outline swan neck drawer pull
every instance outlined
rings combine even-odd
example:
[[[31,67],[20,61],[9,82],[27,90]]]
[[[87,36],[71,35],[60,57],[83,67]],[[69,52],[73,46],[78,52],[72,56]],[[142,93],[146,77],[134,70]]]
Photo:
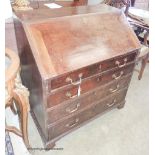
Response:
[[[73,123],[70,123],[66,124],[66,128],[67,127],[71,128],[77,125],[79,121],[79,117],[78,119],[77,117]]]
[[[115,89],[111,88],[108,90],[112,93],[113,93],[119,90],[120,86],[118,83]]]
[[[100,63],[99,68],[100,71],[102,69],[102,65]]]
[[[66,82],[69,82],[73,85],[80,85],[82,80],[82,73],[80,73],[79,76],[79,80],[75,82],[73,82],[73,80],[69,77],[66,78]]]
[[[79,97],[81,94],[81,89],[80,85],[78,86],[77,95],[73,95],[73,97],[71,93],[67,91],[66,93],[66,97],[68,97],[72,99],[72,98]]]
[[[73,98],[78,97],[78,95],[74,95],[72,96],[70,92],[67,92],[66,95],[66,97]]]
[[[124,58],[123,62],[124,60],[124,63],[122,64],[118,61],[115,62],[116,66],[117,64],[119,68],[121,68],[125,66],[127,62],[127,58]]]
[[[115,98],[112,103],[108,103],[107,105],[108,107],[112,107],[117,101]]]
[[[77,103],[75,108],[74,109],[66,108],[66,112],[71,113],[75,112],[76,111],[77,111],[80,106],[80,103]]]
[[[112,75],[112,79],[113,78],[116,80],[120,78],[121,78],[121,77],[124,73],[122,70],[118,76],[115,74]]]

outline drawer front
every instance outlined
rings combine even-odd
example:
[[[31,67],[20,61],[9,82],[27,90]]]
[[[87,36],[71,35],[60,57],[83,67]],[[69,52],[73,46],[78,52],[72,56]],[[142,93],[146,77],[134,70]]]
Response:
[[[55,107],[47,110],[48,116],[48,124],[50,124],[62,118],[72,114],[76,113],[81,110],[87,106],[92,105],[96,101],[100,100],[105,97],[111,94],[113,94],[119,91],[124,88],[127,88],[130,81],[132,75],[131,74],[127,76],[115,81],[113,81],[108,84],[104,86],[102,86],[94,90],[89,93],[87,93],[84,95],[83,95],[76,99],[74,99],[71,101],[66,102]]]
[[[70,73],[68,73],[64,75],[54,79],[50,81],[49,82],[49,87],[48,85],[49,90],[47,91],[51,92],[50,91],[60,87],[62,87],[66,85],[72,84],[76,84],[79,79],[79,78],[84,79],[94,75],[113,68],[121,68],[125,66],[129,63],[133,62],[135,60],[137,53],[138,52],[132,52],[132,53],[125,55],[113,58],[113,59],[106,60],[102,62],[94,64],[95,65],[88,66],[83,68]]]
[[[77,98],[81,95],[93,90],[94,89],[102,85],[104,85],[113,80],[117,80],[123,77],[132,72],[134,68],[134,64],[132,64],[127,66],[126,66],[120,69],[118,68],[114,70],[106,72],[103,73],[93,77],[85,79],[86,80],[81,81],[81,84],[77,85],[71,85],[67,87],[60,89],[59,89],[48,96],[47,101],[47,107],[49,108],[59,104],[65,101],[70,100],[76,98]]]
[[[63,119],[60,121],[56,123],[51,126],[48,127],[49,133],[49,140],[53,139],[66,132],[67,132],[75,127],[80,126],[80,124],[81,124],[97,115],[103,112],[108,109],[120,104],[123,100],[124,101],[126,95],[127,89],[126,89],[119,92],[114,94],[115,95],[111,95],[103,100],[98,101],[97,103],[90,107],[75,115],[72,115],[71,117]]]

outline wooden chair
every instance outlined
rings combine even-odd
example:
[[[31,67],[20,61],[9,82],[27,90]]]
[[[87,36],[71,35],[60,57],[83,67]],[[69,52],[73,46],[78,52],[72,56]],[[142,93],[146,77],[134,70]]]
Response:
[[[126,10],[124,12],[126,16],[128,15],[128,11],[131,4],[131,1],[129,0],[104,0],[103,3],[104,3],[111,6],[121,9],[123,8]]]
[[[148,63],[149,59],[149,47],[148,43],[149,39],[148,40],[149,34],[149,21],[148,12],[144,10],[139,9],[132,7],[131,7],[128,13],[128,20],[132,26],[136,28],[135,32],[137,36],[140,40],[142,44],[141,45],[141,49],[140,49],[137,61],[138,62],[136,63],[141,62],[141,67],[139,72],[138,79],[141,80],[143,73],[147,63]]]
[[[149,35],[149,34],[148,30],[144,35],[144,44],[142,44],[142,48],[140,50],[138,57],[137,61],[138,60],[139,63],[141,60],[141,68],[139,74],[138,79],[141,80],[143,73],[147,63],[148,63],[149,59],[149,48],[147,43],[147,39]]]
[[[11,132],[12,132],[21,137],[22,137],[25,144],[27,148],[31,148],[30,147],[28,139],[27,124],[28,120],[29,102],[29,98],[28,100],[29,93],[26,87],[23,86],[21,82],[19,74],[20,64],[19,59],[15,52],[12,51],[8,49],[6,49],[5,52],[6,57],[8,57],[11,61],[11,65],[9,65],[5,71],[5,98],[6,96],[5,103],[5,108],[10,107],[13,113],[15,114],[17,113],[16,111],[17,108],[19,113],[18,113],[20,121],[20,130],[13,126],[7,126],[6,124],[5,130]],[[15,108],[14,105],[16,105],[16,110]]]

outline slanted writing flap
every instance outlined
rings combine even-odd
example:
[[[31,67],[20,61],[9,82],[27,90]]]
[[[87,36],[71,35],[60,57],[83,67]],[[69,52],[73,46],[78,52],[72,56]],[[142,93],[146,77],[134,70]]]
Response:
[[[29,41],[31,46],[37,62],[40,63],[40,67],[41,73],[47,76],[55,76],[81,68],[104,60],[109,59],[113,57],[125,54],[132,51],[140,48],[139,42],[136,36],[129,25],[125,16],[122,12],[118,10],[113,11],[105,12],[83,14],[84,15],[77,15],[54,18],[49,19],[37,22],[32,22],[25,25],[25,30],[29,37]]]

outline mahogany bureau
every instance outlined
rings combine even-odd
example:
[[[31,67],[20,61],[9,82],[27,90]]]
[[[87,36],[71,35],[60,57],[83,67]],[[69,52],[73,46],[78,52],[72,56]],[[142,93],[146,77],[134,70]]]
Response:
[[[18,49],[22,65],[22,70],[21,75],[23,82],[30,90],[30,100],[32,115],[46,147],[48,148],[52,148],[57,140],[103,113],[114,108],[121,108],[124,106],[126,94],[129,86],[135,64],[136,59],[140,46],[139,42],[127,21],[125,15],[118,9],[102,4],[103,5],[91,6],[85,6],[73,7],[50,10],[51,9],[46,10],[42,9],[24,12],[16,12],[14,19]]]

